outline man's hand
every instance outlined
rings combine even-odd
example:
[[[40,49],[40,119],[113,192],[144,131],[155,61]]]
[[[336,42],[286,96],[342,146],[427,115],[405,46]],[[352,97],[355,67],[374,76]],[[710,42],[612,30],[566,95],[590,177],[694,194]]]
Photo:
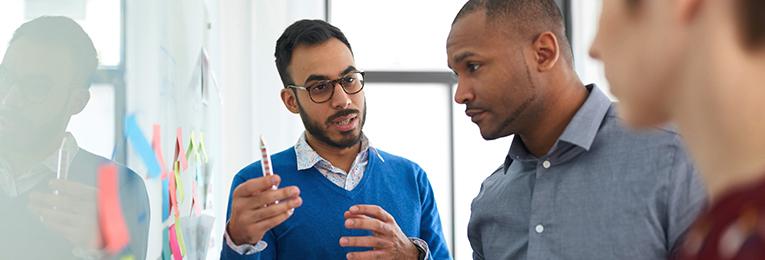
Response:
[[[300,192],[298,188],[294,186],[273,190],[271,186],[278,186],[280,179],[278,175],[255,178],[247,181],[239,185],[234,191],[232,197],[231,213],[230,220],[227,227],[227,231],[234,243],[238,245],[247,244],[255,244],[262,239],[264,235],[267,231],[283,222],[293,214],[294,210],[302,204],[302,200],[299,195]]]
[[[54,192],[48,193],[34,192],[30,193],[28,208],[38,215],[45,226],[60,234],[75,245],[83,249],[93,250],[100,248],[100,238],[97,218],[96,189],[97,188],[80,183],[63,180],[50,180],[49,185]]]
[[[345,227],[349,229],[357,229],[368,230],[372,232],[373,236],[355,237],[341,237],[340,242],[341,247],[370,247],[374,250],[363,252],[352,252],[347,254],[347,259],[418,259],[419,251],[410,239],[403,233],[393,217],[381,207],[374,205],[355,205],[345,212],[344,216],[346,220]]]

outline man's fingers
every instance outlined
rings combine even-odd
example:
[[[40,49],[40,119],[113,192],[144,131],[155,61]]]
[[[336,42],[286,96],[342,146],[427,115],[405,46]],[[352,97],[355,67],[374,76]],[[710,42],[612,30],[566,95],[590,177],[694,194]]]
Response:
[[[60,180],[52,179],[54,180],[49,181],[49,187],[52,189],[57,191],[62,194],[78,199],[95,201],[97,190],[95,187],[87,185],[80,183],[70,181]]]
[[[359,218],[363,219],[370,218],[370,217],[363,215],[358,214],[354,214],[349,211],[345,211],[344,214],[344,219],[355,218]]]
[[[290,217],[293,213],[295,211],[289,210],[273,217],[266,219],[263,220],[251,226],[250,228],[258,230],[269,230],[274,227],[280,224]]]
[[[366,230],[371,231],[378,234],[390,234],[391,232],[390,228],[383,222],[379,220],[370,218],[364,219],[356,218],[352,218],[345,221],[345,227],[349,229],[355,229]]]
[[[241,184],[235,188],[233,195],[236,197],[245,197],[252,196],[261,192],[267,190],[271,189],[275,184],[277,187],[281,180],[278,175],[274,175],[270,176],[265,176],[251,179]]]
[[[386,211],[382,208],[376,205],[354,205],[349,209],[350,213],[354,214],[365,215],[379,220],[388,223],[394,223],[395,221],[393,217]]]
[[[342,237],[338,243],[343,247],[369,247],[378,249],[381,248],[386,248],[394,246],[394,242],[383,239],[379,237],[370,236],[366,236],[354,237]]]
[[[252,212],[253,218],[257,223],[262,220],[271,218],[284,213],[292,210],[302,205],[302,198],[298,197],[294,198],[284,201],[282,201],[278,204],[271,205],[267,207],[260,208]]]
[[[385,256],[386,251],[380,250],[369,250],[371,251],[357,252],[351,252],[346,254],[347,259],[351,260],[370,259],[380,259]]]
[[[289,186],[281,189],[264,191],[252,197],[248,202],[247,208],[255,209],[260,208],[266,205],[271,205],[278,201],[286,200],[300,196],[300,191],[298,187],[294,186]]]

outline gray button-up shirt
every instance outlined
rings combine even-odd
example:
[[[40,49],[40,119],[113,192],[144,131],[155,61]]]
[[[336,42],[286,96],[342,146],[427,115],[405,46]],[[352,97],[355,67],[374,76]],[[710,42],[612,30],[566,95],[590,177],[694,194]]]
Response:
[[[670,129],[656,129],[640,133],[627,130],[618,118],[612,103],[596,86],[590,84],[588,98],[573,118],[548,154],[539,158],[528,152],[520,138],[514,139],[505,164],[484,181],[480,192],[472,202],[468,236],[476,259],[667,259],[680,238],[704,206],[706,201],[705,190],[676,132]]]

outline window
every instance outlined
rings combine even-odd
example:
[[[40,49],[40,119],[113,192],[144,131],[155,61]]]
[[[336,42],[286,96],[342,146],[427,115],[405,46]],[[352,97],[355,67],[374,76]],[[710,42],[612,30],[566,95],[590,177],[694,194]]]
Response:
[[[73,116],[66,130],[73,133],[79,145],[84,149],[107,158],[111,158],[116,139],[122,134],[114,128],[121,118],[115,111],[123,111],[119,106],[124,98],[122,74],[120,70],[122,51],[122,0],[4,0],[0,9],[0,57],[4,56],[10,40],[15,30],[24,23],[41,16],[64,16],[74,19],[88,34],[96,48],[99,61],[99,70],[90,89],[91,98],[85,109],[77,115]]]

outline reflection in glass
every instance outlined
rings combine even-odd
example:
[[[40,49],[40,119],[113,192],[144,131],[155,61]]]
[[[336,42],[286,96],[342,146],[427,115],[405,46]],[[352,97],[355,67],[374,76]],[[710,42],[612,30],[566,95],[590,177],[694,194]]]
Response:
[[[0,259],[96,259],[131,255],[138,259],[145,259],[149,224],[148,197],[142,178],[124,166],[118,166],[119,201],[128,229],[130,244],[117,252],[105,252],[101,226],[110,222],[98,222],[98,168],[112,161],[81,148],[73,135],[66,130],[72,116],[81,112],[91,100],[90,80],[98,65],[96,51],[90,38],[75,21],[65,17],[40,17],[24,24],[16,30],[0,65],[0,209]]]

